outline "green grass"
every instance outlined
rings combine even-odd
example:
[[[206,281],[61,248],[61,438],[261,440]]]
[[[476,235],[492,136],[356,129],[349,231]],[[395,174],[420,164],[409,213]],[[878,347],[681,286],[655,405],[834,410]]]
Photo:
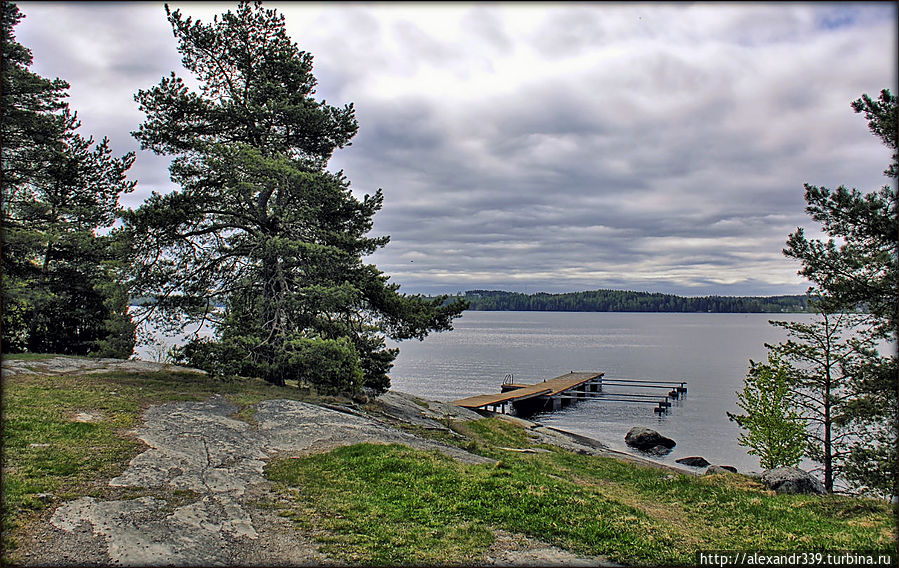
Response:
[[[582,555],[604,555],[615,561],[630,564],[693,564],[696,550],[893,550],[895,522],[887,503],[836,496],[776,496],[745,476],[723,475],[699,478],[556,449],[531,455],[502,450],[498,447],[531,447],[526,431],[501,420],[483,420],[462,427],[478,452],[501,460],[495,465],[466,466],[438,453],[417,451],[406,447],[363,444],[338,449],[329,453],[273,462],[266,472],[295,503],[283,512],[317,537],[325,552],[344,562],[379,565],[428,564],[464,564],[479,560],[492,543],[494,528],[527,535]]]
[[[2,386],[2,445],[3,559],[8,560],[7,553],[15,549],[27,530],[54,501],[87,495],[100,496],[109,491],[105,481],[123,472],[130,459],[143,449],[143,444],[129,433],[137,424],[144,409],[152,404],[181,400],[203,400],[216,393],[222,394],[241,407],[237,417],[251,420],[255,403],[268,398],[299,398],[297,390],[273,387],[261,381],[245,380],[220,381],[197,374],[163,372],[149,374],[111,373],[79,376],[69,375],[23,375],[4,378]],[[97,417],[95,422],[79,422],[74,419],[78,412],[89,412]],[[38,497],[43,493],[54,494],[53,500]]]
[[[890,550],[895,546],[893,513],[884,502],[839,497],[775,496],[748,478],[730,474],[698,478],[560,450],[547,445],[541,453],[519,453],[502,448],[532,448],[537,444],[526,430],[502,420],[492,419],[466,423],[446,421],[456,433],[408,427],[413,431],[498,460],[495,464],[467,466],[438,453],[413,450],[403,446],[355,445],[324,454],[272,461],[266,471],[283,497],[260,505],[277,507],[320,543],[322,552],[344,563],[376,565],[467,564],[478,561],[492,545],[496,529],[526,535],[579,554],[602,555],[626,564],[694,564],[694,551],[731,549],[792,550]],[[253,423],[256,402],[273,398],[311,399],[309,393],[250,380],[219,381],[198,374],[165,372],[152,374],[111,373],[82,376],[26,375],[2,379],[3,431],[2,435],[3,562],[16,562],[15,544],[27,542],[30,529],[61,501],[87,495],[103,498],[138,496],[150,490],[108,488],[107,480],[121,473],[144,445],[130,434],[149,405],[178,400],[201,400],[222,393],[240,408],[235,417]],[[174,505],[196,497],[172,491],[162,496]],[[78,412],[91,412],[97,421],[83,423],[73,420]]]

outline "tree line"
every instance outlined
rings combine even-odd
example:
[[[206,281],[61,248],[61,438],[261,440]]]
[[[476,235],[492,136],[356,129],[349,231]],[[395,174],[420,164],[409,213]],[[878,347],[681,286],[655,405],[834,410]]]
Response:
[[[613,290],[600,290],[552,294],[543,292],[532,294],[485,290],[472,290],[450,298],[466,300],[472,310],[495,311],[560,311],[583,312],[665,312],[758,313],[791,313],[808,311],[808,297],[804,295],[791,295],[764,297],[734,297],[720,296],[686,297],[668,294]]]

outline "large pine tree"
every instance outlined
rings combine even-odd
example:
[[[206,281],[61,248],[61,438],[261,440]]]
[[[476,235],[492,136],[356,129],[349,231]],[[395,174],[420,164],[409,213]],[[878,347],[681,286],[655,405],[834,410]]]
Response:
[[[287,35],[283,16],[258,4],[245,3],[206,24],[165,8],[186,67],[201,86],[195,93],[175,73],[135,97],[146,117],[135,135],[143,147],[174,158],[169,172],[180,189],[166,195],[153,194],[143,206],[126,217],[137,248],[136,293],[152,298],[143,316],[176,326],[212,320],[218,331],[214,342],[193,341],[182,350],[183,358],[217,372],[259,376],[280,385],[289,378],[315,384],[320,390],[353,392],[363,385],[381,391],[389,386],[387,374],[398,351],[386,348],[385,339],[423,338],[429,331],[448,329],[465,304],[401,294],[376,267],[361,260],[387,243],[388,237],[366,237],[383,200],[381,190],[357,200],[343,175],[326,170],[333,151],[347,146],[358,129],[352,105],[336,108],[316,99],[311,55],[300,50]]]

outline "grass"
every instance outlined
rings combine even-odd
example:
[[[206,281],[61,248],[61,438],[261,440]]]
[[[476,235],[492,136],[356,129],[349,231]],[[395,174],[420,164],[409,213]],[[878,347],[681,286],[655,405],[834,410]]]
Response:
[[[406,447],[363,444],[338,449],[329,453],[276,461],[267,468],[269,478],[278,482],[293,504],[282,513],[316,536],[325,552],[344,562],[377,565],[432,564],[465,564],[480,560],[492,543],[494,528],[527,535],[579,554],[602,555],[616,562],[647,565],[694,564],[697,550],[895,550],[895,522],[888,503],[835,496],[776,496],[745,476],[725,474],[700,478],[544,447],[551,451],[532,454],[504,451],[500,447],[532,447],[525,429],[494,419],[470,423],[461,429],[469,438],[477,452],[500,460],[495,464],[467,466],[438,453],[413,450]]]
[[[747,477],[727,474],[697,478],[543,446],[540,453],[519,453],[502,448],[534,448],[536,443],[526,430],[499,419],[462,423],[446,420],[455,432],[407,429],[497,460],[487,465],[465,465],[439,453],[414,450],[407,447],[363,444],[341,448],[328,453],[271,461],[265,472],[279,490],[273,501],[259,504],[277,508],[320,544],[322,552],[344,563],[371,565],[469,564],[482,560],[498,529],[529,536],[581,555],[601,555],[626,564],[693,564],[698,550],[894,550],[896,525],[891,508],[885,502],[830,496],[775,496]],[[122,472],[144,445],[131,434],[147,406],[174,400],[201,400],[220,393],[240,407],[234,417],[253,423],[256,403],[269,398],[311,399],[309,393],[250,380],[219,381],[198,374],[165,372],[152,374],[112,373],[89,375],[24,375],[2,379],[3,425],[2,434],[3,562],[16,562],[15,545],[27,542],[30,529],[61,501],[88,495],[107,499],[151,494],[169,500],[173,507],[196,497],[172,491],[164,495],[141,489],[111,489],[106,481]],[[82,411],[94,416],[89,423],[74,420]]]
[[[216,393],[224,395],[241,407],[237,417],[251,421],[255,403],[268,398],[299,398],[298,390],[273,387],[261,381],[245,380],[220,381],[199,374],[163,372],[150,374],[108,373],[89,375],[23,375],[2,378],[2,498],[3,560],[23,540],[32,524],[55,502],[87,495],[98,497],[110,492],[105,481],[123,472],[131,458],[143,450],[143,444],[130,433],[137,425],[143,410],[153,404],[179,400],[203,400]],[[93,422],[79,422],[74,419],[79,412],[88,412],[94,416]]]

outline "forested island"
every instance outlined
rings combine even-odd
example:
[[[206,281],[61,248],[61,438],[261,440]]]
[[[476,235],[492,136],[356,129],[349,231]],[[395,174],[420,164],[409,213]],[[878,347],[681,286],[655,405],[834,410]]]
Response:
[[[564,311],[587,312],[698,312],[725,313],[784,313],[809,312],[807,295],[792,295],[761,297],[738,297],[720,296],[686,297],[667,294],[616,290],[599,290],[553,294],[542,292],[531,294],[490,290],[471,290],[456,296],[451,296],[450,300],[463,299],[469,303],[469,309],[481,311]]]

